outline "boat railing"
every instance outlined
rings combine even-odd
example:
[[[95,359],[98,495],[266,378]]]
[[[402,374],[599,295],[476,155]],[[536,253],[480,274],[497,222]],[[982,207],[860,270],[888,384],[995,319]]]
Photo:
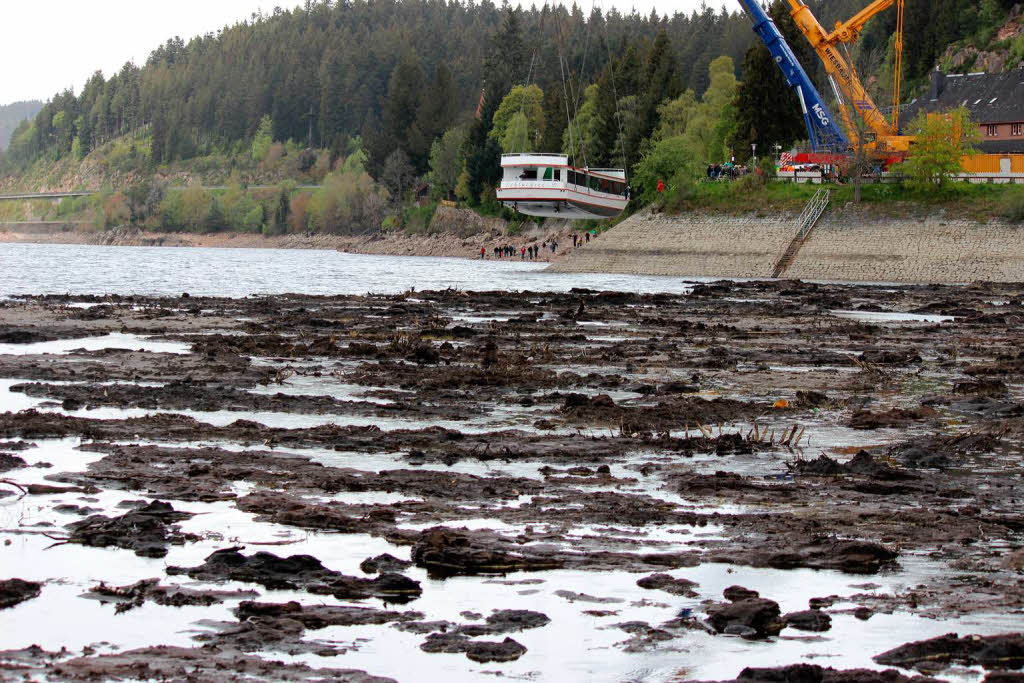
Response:
[[[558,181],[550,180],[502,180],[498,189],[506,190],[511,189],[541,189],[570,191],[582,195],[613,200],[628,200],[628,194],[621,194],[594,189],[586,185],[578,185],[565,180]]]
[[[524,153],[508,153],[502,154],[502,158],[525,157],[544,157],[563,158],[567,158],[565,154],[551,153],[540,153],[526,152]]]
[[[544,180],[527,180],[516,179],[512,180],[501,180],[500,189],[520,189],[531,188],[554,189],[564,189],[567,185],[566,181]]]

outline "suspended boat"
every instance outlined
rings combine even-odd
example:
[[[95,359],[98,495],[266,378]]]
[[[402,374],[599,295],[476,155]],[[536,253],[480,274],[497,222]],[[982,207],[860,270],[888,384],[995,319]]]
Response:
[[[629,189],[624,169],[578,168],[569,165],[567,154],[518,153],[502,155],[503,178],[496,192],[498,200],[508,207],[526,215],[572,219],[604,219],[616,216],[625,209],[629,201]]]

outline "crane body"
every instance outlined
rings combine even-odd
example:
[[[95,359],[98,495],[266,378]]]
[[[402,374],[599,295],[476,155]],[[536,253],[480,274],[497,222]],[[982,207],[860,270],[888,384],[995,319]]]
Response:
[[[753,29],[770,53],[782,72],[789,86],[794,89],[800,104],[812,149],[816,151],[846,151],[849,147],[849,140],[837,123],[836,119],[814,85],[776,25],[761,7],[757,0],[739,0],[754,23]]]
[[[902,12],[903,0],[876,0],[848,21],[837,23],[834,31],[826,32],[803,0],[788,0],[792,9],[791,14],[797,27],[806,38],[821,60],[836,92],[840,114],[847,130],[854,137],[857,129],[852,118],[851,106],[864,122],[870,137],[872,146],[879,152],[905,152],[908,148],[912,138],[900,135],[898,128],[898,100],[894,104],[894,119],[891,123],[879,110],[858,77],[856,71],[840,50],[840,46],[855,41],[866,22],[880,12],[897,3],[901,11],[899,25],[902,31]],[[903,36],[897,35],[897,53],[901,53]],[[895,91],[897,98],[899,91],[899,74],[898,69]]]
[[[812,148],[816,151],[826,148],[843,153],[851,148],[850,139],[859,139],[870,149],[881,154],[905,153],[914,139],[910,136],[900,136],[898,123],[902,42],[902,21],[904,0],[876,0],[845,22],[837,22],[833,31],[827,32],[802,0],[788,0],[794,22],[821,60],[833,90],[844,133],[775,24],[761,7],[758,0],[739,0],[754,23],[754,30],[775,59],[790,86],[795,89],[802,108]],[[879,110],[859,79],[855,69],[839,48],[855,41],[866,23],[873,17],[894,4],[898,7],[898,28],[894,46],[896,51],[893,120],[889,121]],[[854,114],[864,121],[863,130],[855,123]]]

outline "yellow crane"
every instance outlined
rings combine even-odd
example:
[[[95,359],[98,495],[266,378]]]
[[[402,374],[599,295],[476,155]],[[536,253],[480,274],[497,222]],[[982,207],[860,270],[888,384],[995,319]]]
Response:
[[[880,153],[906,152],[913,140],[912,136],[899,135],[899,116],[903,37],[904,0],[876,0],[845,22],[837,22],[831,32],[826,32],[806,4],[799,0],[788,0],[794,22],[822,61],[836,97],[841,118],[851,140],[856,140],[859,135],[850,110],[851,105],[865,123],[869,147]],[[849,56],[848,45],[857,40],[865,24],[873,17],[895,4],[897,8],[897,27],[894,39],[894,92],[892,120],[887,119],[879,110],[861,82]]]

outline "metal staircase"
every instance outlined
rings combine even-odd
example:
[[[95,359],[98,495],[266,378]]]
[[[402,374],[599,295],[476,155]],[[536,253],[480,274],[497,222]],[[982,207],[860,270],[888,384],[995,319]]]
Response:
[[[823,188],[818,190],[805,207],[798,220],[798,232],[774,267],[772,277],[780,278],[796,259],[801,247],[808,239],[812,230],[828,206],[830,199],[830,190]]]

